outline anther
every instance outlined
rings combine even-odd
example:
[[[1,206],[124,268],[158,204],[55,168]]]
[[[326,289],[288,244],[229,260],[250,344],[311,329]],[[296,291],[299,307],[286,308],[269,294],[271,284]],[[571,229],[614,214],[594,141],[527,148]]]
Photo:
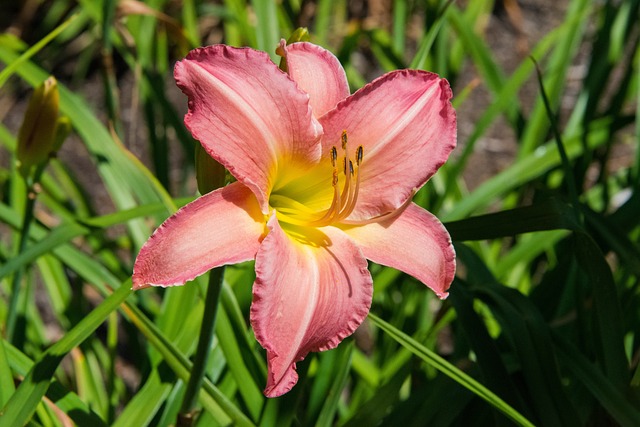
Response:
[[[342,171],[344,178],[344,182],[340,183],[341,178],[338,164],[338,151],[336,146],[332,146],[329,153],[333,171],[332,176],[333,198],[329,207],[325,210],[318,213],[320,217],[315,219],[308,220],[306,224],[312,226],[324,226],[345,220],[352,213],[356,206],[359,192],[360,178],[359,168],[363,161],[364,153],[364,149],[362,145],[358,146],[355,152],[355,159],[350,159],[347,147],[348,143],[347,130],[342,130],[341,139],[342,152],[340,156],[342,163]]]
[[[363,146],[361,145],[357,148],[356,155],[356,165],[358,165],[358,166],[362,163],[363,157]]]

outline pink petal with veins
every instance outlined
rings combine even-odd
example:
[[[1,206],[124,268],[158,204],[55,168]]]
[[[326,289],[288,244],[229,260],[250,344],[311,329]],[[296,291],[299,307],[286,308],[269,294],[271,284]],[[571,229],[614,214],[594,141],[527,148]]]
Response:
[[[302,42],[285,45],[282,39],[280,49],[284,51],[287,64],[287,71],[290,76],[310,97],[310,102],[314,116],[319,117],[335,107],[338,103],[350,95],[349,87],[344,69],[336,57],[329,51],[319,46],[310,43]]]
[[[294,240],[282,230],[274,215],[268,224],[271,231],[265,238],[256,257],[256,280],[253,287],[254,298],[251,308],[251,322],[257,339],[267,352],[269,370],[265,395],[269,397],[279,396],[289,391],[297,381],[296,362],[301,361],[311,351],[321,351],[333,348],[360,325],[368,313],[372,298],[372,280],[367,268],[367,263],[358,247],[341,231],[332,227],[308,231],[307,238],[313,239],[314,245],[302,243]]]
[[[176,64],[174,74],[177,84],[189,98],[189,110],[185,118],[185,124],[194,136],[211,156],[222,164],[240,181],[254,192],[263,212],[268,214],[268,202],[269,192],[279,168],[286,167],[287,163],[292,162],[302,165],[313,165],[319,160],[320,148],[318,141],[323,130],[312,115],[308,95],[301,91],[294,82],[271,61],[266,53],[247,48],[234,48],[222,45],[215,45],[191,51],[187,57]]]
[[[326,158],[332,146],[339,146],[342,130],[347,131],[349,156],[354,159],[357,146],[363,146],[364,157],[360,170],[360,189],[356,206],[349,219],[354,220],[368,219],[394,210],[399,207],[436,172],[439,167],[445,162],[456,143],[456,116],[450,101],[452,95],[448,82],[429,72],[413,70],[402,70],[386,74],[365,86],[319,119],[324,129],[323,154]]]
[[[417,205],[411,203],[401,214],[394,218],[383,222],[345,228],[345,232],[358,244],[366,258],[378,263],[398,269],[416,278],[433,290],[441,298],[446,298],[448,289],[455,275],[455,254],[449,234],[443,225],[436,217]]]
[[[254,258],[265,230],[263,215],[252,192],[240,183],[236,182],[205,195],[185,206],[164,222],[154,233],[142,248],[135,262],[133,277],[133,289],[139,289],[151,286],[166,286],[181,285],[215,267],[250,260]]]

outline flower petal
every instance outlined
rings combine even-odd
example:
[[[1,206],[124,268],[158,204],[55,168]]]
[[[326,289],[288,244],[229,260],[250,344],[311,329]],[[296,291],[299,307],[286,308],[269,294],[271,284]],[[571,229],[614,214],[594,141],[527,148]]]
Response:
[[[215,267],[249,260],[254,258],[265,230],[264,220],[256,200],[251,191],[240,183],[236,182],[205,195],[185,206],[163,223],[143,246],[135,262],[133,278],[133,289],[139,289],[151,286],[165,286],[181,285]]]
[[[349,219],[358,220],[368,219],[394,210],[399,207],[412,195],[414,190],[422,186],[446,160],[456,143],[456,121],[455,112],[449,101],[452,95],[448,82],[429,72],[413,70],[401,70],[386,74],[365,86],[320,119],[324,129],[323,152],[326,158],[332,146],[340,147],[341,131],[346,130],[348,138],[348,152],[351,159],[355,159],[355,152],[358,146],[363,146],[364,157],[360,169],[360,189],[355,209]]]
[[[340,230],[330,227],[310,231],[319,235],[308,236],[317,242],[324,241],[318,245],[308,245],[292,239],[281,228],[274,214],[268,224],[270,231],[263,241],[256,258],[256,279],[253,289],[254,299],[251,308],[251,322],[257,339],[267,351],[269,370],[265,396],[276,397],[289,391],[297,381],[296,362],[302,361],[309,351],[321,351],[333,348],[343,339],[354,332],[368,313],[372,298],[372,280],[367,268],[367,262],[355,244]]]
[[[300,42],[287,45],[283,39],[280,44],[279,52],[283,52],[287,65],[287,72],[290,76],[300,87],[304,91],[309,94],[311,106],[315,117],[320,117],[333,108],[341,101],[350,95],[349,87],[344,69],[337,58],[329,51],[311,43]]]
[[[174,73],[177,84],[189,98],[189,109],[184,122],[194,137],[200,141],[207,152],[222,164],[241,182],[253,191],[264,213],[268,212],[268,197],[277,168],[288,163],[313,164],[318,161],[320,153],[318,139],[321,134],[321,127],[312,116],[308,98],[285,73],[272,63],[266,53],[247,48],[241,49],[219,45],[192,50],[184,60],[177,62]]]
[[[383,222],[345,228],[346,233],[358,244],[366,257],[374,262],[392,267],[402,271],[418,279],[430,288],[441,298],[446,298],[448,289],[455,275],[455,254],[449,234],[440,221],[430,213],[412,202],[401,214],[394,218]]]

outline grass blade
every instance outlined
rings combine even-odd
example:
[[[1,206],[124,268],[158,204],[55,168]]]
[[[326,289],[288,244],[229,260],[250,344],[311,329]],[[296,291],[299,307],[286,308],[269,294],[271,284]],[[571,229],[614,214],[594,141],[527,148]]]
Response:
[[[0,88],[4,85],[9,78],[27,61],[41,50],[67,28],[78,16],[78,14],[74,14],[57,27],[41,40],[35,44],[17,58],[9,63],[0,73]]]
[[[67,353],[86,339],[105,321],[107,317],[121,305],[131,293],[130,285],[123,284],[59,341],[47,350],[43,356],[34,365],[16,391],[6,404],[0,413],[0,427],[8,427],[24,425],[35,411],[42,398],[48,390],[50,383],[59,364]]]
[[[398,329],[371,313],[369,313],[369,317],[375,325],[379,327],[400,344],[427,363],[471,391],[504,414],[507,417],[519,425],[533,427],[533,424],[518,412],[496,395],[477,381],[454,366]]]

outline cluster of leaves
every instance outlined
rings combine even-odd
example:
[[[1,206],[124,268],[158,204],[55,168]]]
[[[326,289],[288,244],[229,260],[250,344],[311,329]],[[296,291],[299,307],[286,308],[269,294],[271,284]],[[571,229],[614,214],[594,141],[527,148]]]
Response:
[[[229,0],[216,5],[200,0],[43,1],[25,43],[8,32],[0,35],[0,84],[10,98],[25,84],[36,87],[53,73],[59,80],[61,114],[68,118],[74,133],[67,146],[84,149],[100,179],[96,184],[62,155],[49,161],[36,187],[24,181],[14,160],[18,128],[0,124],[0,319],[14,319],[0,340],[0,425],[170,425],[176,422],[199,425],[508,425],[640,425],[640,249],[640,126],[636,121],[640,108],[640,1],[570,0],[559,24],[531,47],[529,54],[509,74],[501,67],[482,27],[497,7],[514,8],[514,2],[470,1],[466,7],[450,2],[393,0],[388,27],[368,25],[354,10],[355,1]],[[198,400],[202,410],[191,418],[179,413],[203,316],[204,279],[180,288],[130,293],[131,261],[154,227],[193,196],[193,141],[182,125],[182,107],[171,101],[171,63],[190,48],[212,42],[251,46],[270,52],[300,24],[309,25],[312,40],[334,51],[344,65],[354,90],[379,73],[405,67],[428,69],[448,78],[456,90],[455,105],[464,112],[482,86],[491,100],[475,122],[459,117],[471,133],[460,138],[456,155],[416,196],[416,201],[438,215],[449,229],[458,252],[459,270],[448,300],[440,304],[430,292],[396,270],[371,265],[375,289],[372,313],[363,328],[333,351],[310,355],[299,367],[301,382],[285,397],[267,400],[261,393],[266,373],[263,352],[255,342],[247,321],[251,298],[252,264],[226,268],[212,351]],[[465,185],[473,152],[499,119],[518,144],[512,164],[471,190]],[[137,121],[146,125],[143,151],[151,157],[149,170],[124,146],[138,141]],[[586,64],[569,109],[561,110],[574,64]],[[97,78],[104,84],[104,102],[96,107],[86,85]],[[129,115],[122,114],[121,88],[127,79],[134,80]],[[533,82],[538,91],[534,97],[521,97],[522,87]],[[477,77],[462,87],[461,76],[471,68]],[[629,155],[613,163],[621,147]],[[111,203],[106,214],[98,199]]]

